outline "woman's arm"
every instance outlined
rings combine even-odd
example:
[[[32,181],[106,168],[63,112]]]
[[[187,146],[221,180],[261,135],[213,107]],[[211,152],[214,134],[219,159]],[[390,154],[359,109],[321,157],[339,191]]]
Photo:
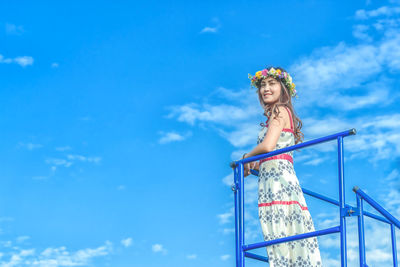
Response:
[[[274,150],[276,146],[277,142],[284,127],[285,123],[285,119],[283,114],[285,114],[285,110],[284,107],[279,107],[280,112],[279,117],[273,117],[270,121],[266,135],[262,142],[255,147],[252,151],[246,154],[244,158],[248,158],[253,156],[270,152]]]

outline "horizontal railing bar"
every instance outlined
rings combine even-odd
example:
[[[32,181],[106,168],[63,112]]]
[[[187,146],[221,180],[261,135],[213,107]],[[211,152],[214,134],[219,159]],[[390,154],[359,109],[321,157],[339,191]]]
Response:
[[[259,174],[259,171],[252,169],[250,169],[251,174],[252,174],[256,176],[260,175]]]
[[[353,128],[352,129],[341,132],[323,137],[314,139],[306,142],[301,143],[288,147],[266,153],[243,159],[236,161],[231,162],[231,167],[235,167],[237,164],[241,163],[245,164],[250,162],[260,160],[266,158],[283,153],[310,146],[326,142],[337,139],[337,137],[341,136],[343,137],[356,134],[356,130],[357,129]]]
[[[380,213],[389,221],[395,225],[396,227],[400,229],[400,222],[380,205],[370,197],[357,186],[356,185],[353,189],[353,191],[368,203]]]
[[[269,262],[268,257],[263,256],[255,254],[248,252],[244,252],[244,254],[246,257],[262,261],[267,262]]]
[[[302,191],[306,194],[314,197],[324,201],[328,202],[337,206],[339,206],[339,201],[333,199],[312,191],[304,188],[302,188]]]
[[[368,217],[375,219],[388,224],[392,224],[392,223],[384,218],[369,212],[365,211],[363,211],[363,214]]]
[[[310,190],[303,188],[302,189],[305,194],[306,194],[324,201],[328,202],[337,206],[339,206],[339,202],[333,199],[320,194],[314,192]],[[391,224],[391,222],[390,222],[384,218],[369,212],[365,211],[363,213],[364,215],[369,217],[383,222],[389,224]],[[346,207],[356,210],[357,208],[353,206],[346,204]]]
[[[340,226],[336,226],[336,227],[310,232],[305,233],[287,237],[285,237],[273,240],[256,243],[255,244],[243,245],[242,248],[245,251],[277,244],[296,240],[312,237],[325,235],[340,232]]]
[[[339,202],[338,201],[320,194],[304,188],[301,188],[305,195],[306,194],[308,195],[324,201],[328,202],[337,206],[339,206]],[[379,216],[367,211],[365,211],[363,212],[365,216],[375,219],[388,224],[392,224],[391,222],[387,220],[383,217]],[[256,176],[258,176],[259,172],[256,170],[251,169],[251,173]],[[356,211],[356,207],[346,204],[346,207],[351,208]]]

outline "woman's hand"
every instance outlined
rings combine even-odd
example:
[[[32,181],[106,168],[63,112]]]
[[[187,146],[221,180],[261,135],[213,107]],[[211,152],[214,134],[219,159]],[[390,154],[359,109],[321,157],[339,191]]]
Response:
[[[252,169],[259,171],[259,161],[253,162],[254,163],[254,167],[253,165]]]
[[[256,162],[250,162],[243,165],[244,171],[244,177],[246,177],[251,174],[251,173],[250,169],[254,169],[258,170],[259,166],[259,162],[258,161]],[[245,153],[242,158],[243,159],[248,158],[247,153]],[[234,170],[234,167],[233,168]]]
[[[246,177],[251,174],[250,169],[252,168],[253,162],[248,163],[244,164],[244,177]],[[243,159],[247,158],[247,153],[245,153],[242,158]]]

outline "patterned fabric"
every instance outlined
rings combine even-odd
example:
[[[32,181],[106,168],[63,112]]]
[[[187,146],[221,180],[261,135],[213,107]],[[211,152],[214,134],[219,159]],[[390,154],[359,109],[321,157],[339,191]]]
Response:
[[[273,159],[260,163],[259,171],[259,188],[258,195],[259,217],[265,241],[308,232],[315,231],[312,219],[309,212],[298,180],[292,163],[286,159]],[[310,238],[283,243],[267,247],[267,251],[270,267],[306,267],[322,266],[318,243],[316,237]],[[285,129],[281,132],[275,150],[291,146],[295,144],[292,121],[291,122],[291,129]],[[262,142],[267,132],[268,124],[259,132],[257,145]],[[283,153],[293,157],[293,151]],[[287,110],[290,117],[291,118],[290,110]]]

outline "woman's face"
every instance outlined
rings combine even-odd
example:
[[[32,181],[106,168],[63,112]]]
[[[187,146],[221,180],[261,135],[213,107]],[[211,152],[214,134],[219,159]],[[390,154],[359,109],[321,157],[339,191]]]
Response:
[[[281,84],[277,80],[272,77],[267,77],[266,79],[262,80],[260,90],[260,94],[265,104],[270,104],[274,103],[278,101],[281,93]]]

